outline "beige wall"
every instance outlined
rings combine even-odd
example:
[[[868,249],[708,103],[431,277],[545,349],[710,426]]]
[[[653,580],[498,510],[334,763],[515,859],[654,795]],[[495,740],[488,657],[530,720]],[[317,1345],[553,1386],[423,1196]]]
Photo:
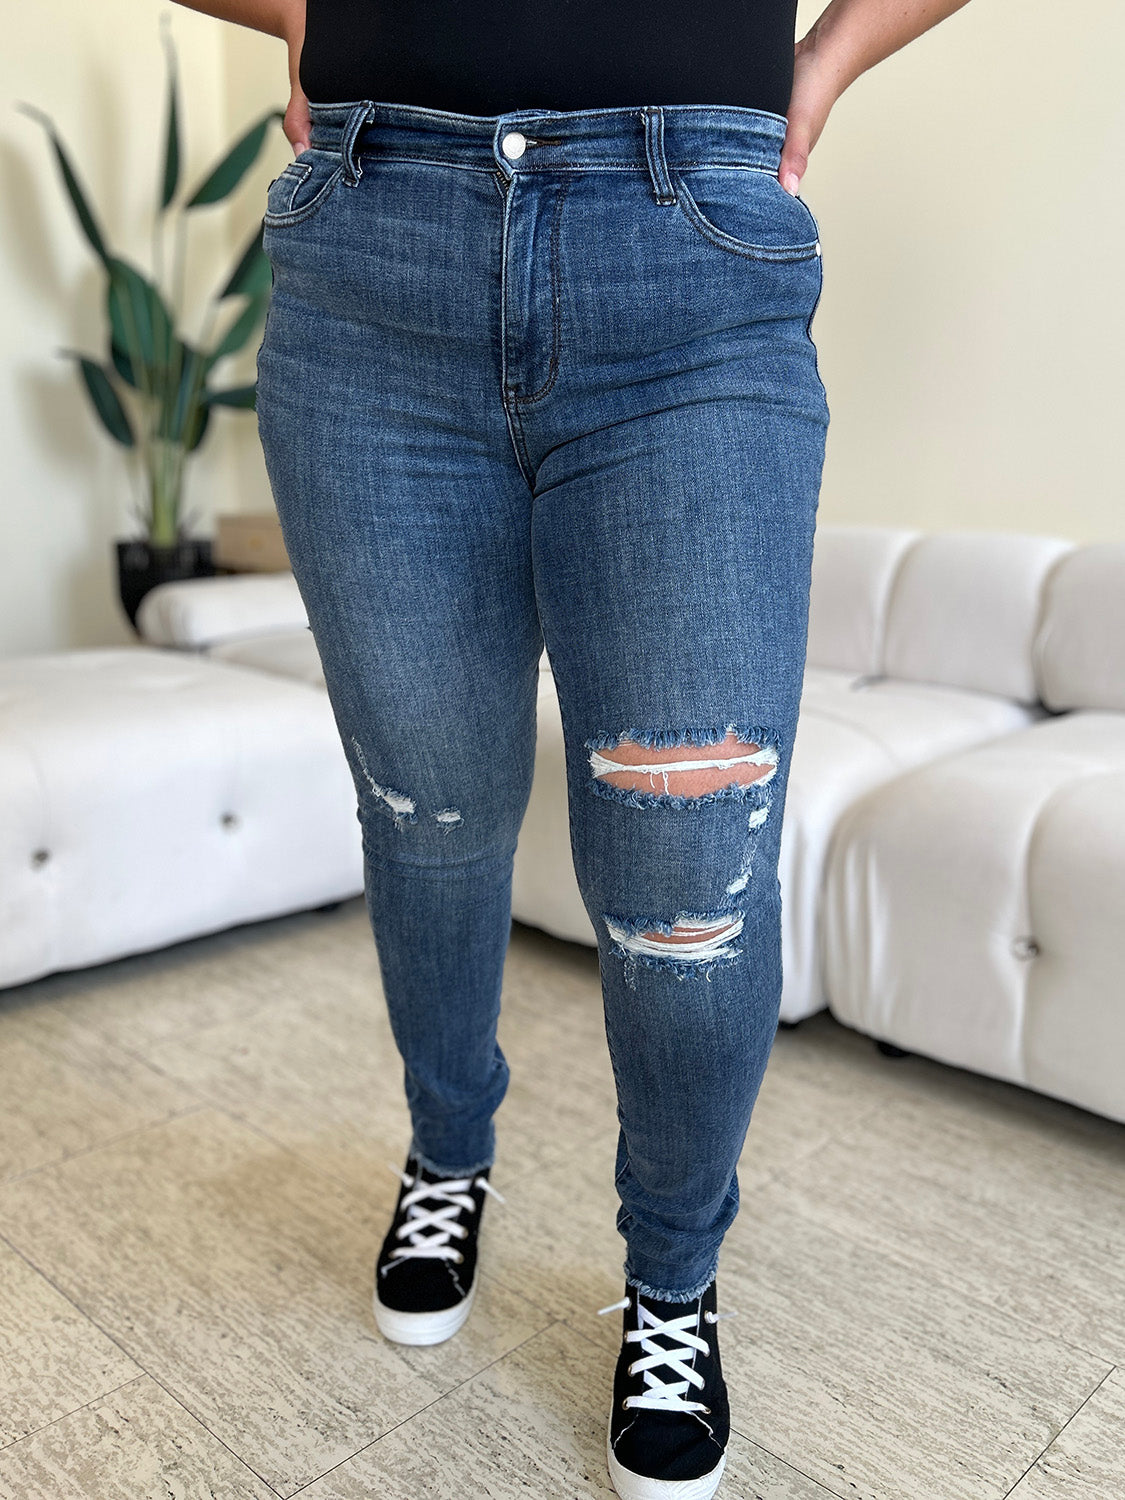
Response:
[[[836,105],[801,188],[823,231],[825,285],[813,332],[832,413],[820,516],[825,520],[1046,532],[1081,539],[1125,537],[1119,450],[1125,300],[1117,267],[1125,225],[1121,162],[1125,159],[1125,16],[1116,0],[1091,0],[1070,12],[1008,0],[976,1],[865,76]],[[129,640],[115,597],[111,542],[127,530],[130,491],[121,454],[94,425],[71,368],[52,354],[60,343],[99,349],[101,277],[73,223],[40,128],[12,108],[16,98],[36,103],[56,118],[121,249],[145,265],[164,93],[158,16],[169,15],[182,61],[190,175],[195,178],[238,130],[288,96],[282,44],[187,11],[130,0],[45,0],[22,11],[0,59],[0,265],[0,412],[5,459],[0,500],[0,652]],[[260,509],[271,503],[251,416],[221,412],[188,482],[205,531],[215,510]],[[198,219],[193,229],[197,295],[221,278],[258,217],[265,185],[291,154],[278,126],[267,157],[232,209]],[[802,1],[801,32],[824,6]],[[252,354],[230,377],[253,376]]]
[[[1028,531],[1085,539],[1125,538],[1121,452],[1125,310],[1120,248],[1125,232],[1125,14],[1118,0],[1094,0],[1069,8],[1018,0],[976,0],[859,79],[839,100],[811,159],[802,189],[822,228],[825,285],[813,329],[831,415],[820,516],[829,521]],[[824,7],[801,3],[802,33]]]

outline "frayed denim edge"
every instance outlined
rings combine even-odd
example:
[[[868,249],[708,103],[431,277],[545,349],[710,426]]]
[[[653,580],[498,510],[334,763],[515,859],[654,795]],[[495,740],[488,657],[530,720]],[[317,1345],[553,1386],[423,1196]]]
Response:
[[[777,749],[780,758],[783,747],[775,731],[761,726],[728,723],[722,726],[690,726],[676,730],[651,730],[631,728],[615,733],[602,733],[584,741],[585,748],[592,751],[617,748],[625,739],[648,748],[663,749],[688,744],[703,746],[721,743],[732,731],[740,741]]]
[[[718,1258],[716,1257],[714,1267],[709,1275],[693,1289],[687,1292],[655,1288],[637,1279],[626,1269],[625,1274],[626,1284],[632,1287],[643,1296],[662,1301],[674,1303],[690,1303],[701,1297],[717,1276]]]
[[[761,782],[743,783],[733,783],[713,791],[692,796],[672,793],[656,793],[615,786],[594,775],[588,784],[594,794],[616,802],[624,803],[637,808],[664,808],[689,809],[724,799],[743,801],[754,797]],[[629,767],[623,766],[622,771],[628,771]]]
[[[744,951],[742,947],[737,945],[728,946],[723,952],[704,959],[678,959],[643,953],[637,953],[627,949],[614,939],[611,943],[611,951],[624,961],[626,982],[630,989],[636,989],[632,979],[636,965],[642,965],[649,968],[668,970],[679,980],[697,976],[709,981],[712,971],[737,961]]]
[[[494,1165],[493,1159],[483,1161],[469,1169],[459,1170],[451,1170],[420,1152],[412,1144],[408,1154],[414,1158],[422,1168],[440,1177],[453,1178],[470,1177],[475,1174],[490,1168]]]

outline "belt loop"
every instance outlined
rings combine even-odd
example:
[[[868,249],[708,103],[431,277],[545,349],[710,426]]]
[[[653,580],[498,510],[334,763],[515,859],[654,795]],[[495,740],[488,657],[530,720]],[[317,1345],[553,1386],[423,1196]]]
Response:
[[[644,124],[646,156],[654,194],[657,202],[663,204],[673,204],[677,201],[675,189],[670,177],[664,147],[664,116],[661,106],[645,106],[640,113]]]
[[[375,117],[375,106],[373,101],[365,100],[357,103],[349,115],[343,129],[341,141],[341,153],[343,158],[345,182],[350,186],[356,186],[362,176],[363,169],[355,149],[360,131],[364,125],[373,121]]]

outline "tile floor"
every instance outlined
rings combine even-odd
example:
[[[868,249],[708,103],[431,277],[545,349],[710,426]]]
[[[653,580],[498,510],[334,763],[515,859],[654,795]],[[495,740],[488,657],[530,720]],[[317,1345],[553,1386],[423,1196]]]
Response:
[[[0,1497],[4,1500],[368,1500],[522,1500],[610,1495],[602,1449],[618,1322],[595,1313],[621,1295],[622,1244],[613,1226],[614,1106],[594,952],[516,924],[508,958],[501,1037],[513,1078],[499,1117],[495,1184],[508,1200],[486,1211],[481,1294],[467,1327],[447,1346],[409,1350],[383,1342],[370,1318],[371,1275],[410,1131],[362,900],[0,992]],[[789,1500],[1125,1500],[1125,1127],[1029,1092],[916,1058],[891,1061],[824,1013],[778,1036],[740,1168],[743,1207],[722,1251],[723,1346],[736,1427],[720,1497]]]

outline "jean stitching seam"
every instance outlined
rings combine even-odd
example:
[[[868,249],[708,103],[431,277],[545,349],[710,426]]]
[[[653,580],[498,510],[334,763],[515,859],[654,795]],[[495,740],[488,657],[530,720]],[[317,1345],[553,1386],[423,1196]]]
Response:
[[[534,491],[533,467],[531,463],[519,409],[519,397],[513,392],[507,392],[503,403],[514,448],[521,472],[530,489]]]
[[[682,180],[677,180],[679,206],[688,222],[706,238],[720,248],[747,258],[763,261],[794,262],[816,259],[819,239],[795,245],[774,247],[753,244],[729,235],[712,224],[701,211]]]
[[[571,183],[567,181],[557,196],[551,232],[550,255],[550,280],[552,300],[552,345],[547,378],[538,391],[528,395],[522,395],[512,392],[512,401],[518,405],[529,405],[545,398],[550,392],[557,380],[561,361],[561,279],[558,250],[561,228],[562,207]]]
[[[635,172],[651,177],[651,170],[646,159],[638,160],[632,158],[548,163],[520,164],[519,175],[555,172],[568,175],[584,171],[595,171],[603,168]],[[446,157],[426,157],[379,151],[358,153],[357,160],[367,162],[398,162],[456,168],[481,173],[494,170],[493,166],[454,161]],[[776,175],[776,168],[770,160],[752,161],[744,157],[731,159],[692,159],[669,161],[669,170],[696,168],[722,168],[729,167],[753,169],[769,175]],[[322,149],[333,149],[330,145]]]
[[[324,185],[312,199],[298,209],[274,213],[267,209],[263,217],[264,223],[270,227],[283,227],[301,222],[318,212],[343,178],[344,168],[342,164],[333,170],[334,171]],[[309,166],[304,177],[296,183],[289,199],[290,204],[298,189],[307,179],[313,168]]]

